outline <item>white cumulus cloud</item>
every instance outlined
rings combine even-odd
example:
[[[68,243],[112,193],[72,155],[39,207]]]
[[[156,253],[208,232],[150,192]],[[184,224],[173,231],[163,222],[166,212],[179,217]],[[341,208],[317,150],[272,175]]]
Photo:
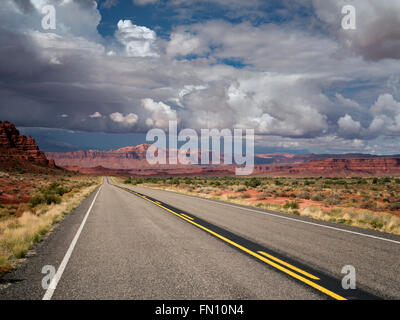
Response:
[[[137,115],[133,113],[130,113],[125,116],[122,114],[118,112],[116,112],[109,115],[109,116],[112,121],[122,124],[122,125],[131,126],[135,125],[138,121],[138,119],[139,119]]]
[[[201,53],[204,48],[201,48],[201,42],[199,38],[188,33],[184,32],[185,33],[173,33],[167,47],[167,54],[171,56],[185,56],[191,54],[196,54]]]
[[[117,25],[118,29],[115,34],[115,36],[120,43],[124,45],[126,54],[131,57],[158,57],[157,49],[155,44],[156,40],[156,33],[152,30],[144,26],[138,26],[133,24],[131,20],[120,20]]]
[[[98,112],[96,112],[92,114],[88,117],[93,118],[101,118],[102,116],[102,114]]]
[[[347,114],[343,117],[342,117],[338,120],[339,132],[340,135],[347,138],[356,137],[358,136],[362,127],[360,122],[353,120],[352,116],[348,114]]]
[[[164,128],[162,129],[168,128],[169,121],[173,121],[177,120],[177,116],[176,111],[171,109],[171,107],[162,102],[156,102],[153,100],[148,98],[142,100],[142,104],[143,108],[150,112],[150,117],[146,121],[147,126],[151,127],[153,126],[159,128]]]

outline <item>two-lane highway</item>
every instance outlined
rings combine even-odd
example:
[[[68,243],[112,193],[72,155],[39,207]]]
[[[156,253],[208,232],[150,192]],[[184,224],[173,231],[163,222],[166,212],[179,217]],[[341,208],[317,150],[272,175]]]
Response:
[[[246,207],[159,190],[150,189],[136,186],[129,188],[147,197],[161,201],[164,205],[179,208],[180,211],[187,212],[211,225],[223,228],[224,232],[228,232],[235,237],[243,238],[258,246],[263,246],[277,257],[312,270],[316,273],[320,273],[341,287],[341,281],[345,275],[341,272],[345,266],[355,267],[357,288],[362,292],[351,291],[345,291],[344,296],[351,298],[371,298],[362,294],[368,292],[377,298],[400,299],[400,278],[398,274],[400,267],[400,237],[379,232],[317,221],[315,220]]]
[[[19,269],[5,277],[0,284],[0,299],[252,299],[318,299],[371,298],[375,295],[386,298],[400,298],[399,280],[396,271],[398,267],[399,237],[391,237],[390,241],[344,232],[255,212],[242,208],[168,192],[135,187],[128,191],[125,186],[111,185],[111,179],[105,179],[105,183],[74,212],[66,218],[50,237],[36,248],[36,253]],[[341,290],[341,268],[348,264],[356,266],[358,290],[347,291]],[[58,271],[58,277],[52,289],[42,289],[42,268],[46,265],[53,265]]]

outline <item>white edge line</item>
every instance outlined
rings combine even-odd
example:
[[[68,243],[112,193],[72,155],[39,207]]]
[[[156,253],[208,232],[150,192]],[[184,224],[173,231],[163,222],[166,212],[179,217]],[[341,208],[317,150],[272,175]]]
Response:
[[[311,225],[318,226],[324,228],[330,229],[347,233],[363,236],[375,239],[389,242],[393,243],[400,244],[400,241],[398,241],[381,237],[366,234],[349,230],[342,229],[321,224],[306,221],[289,217],[287,217],[272,213],[268,212],[260,211],[252,209],[234,205],[211,200],[199,197],[188,195],[182,194],[175,192],[159,189],[155,189],[149,188],[147,189],[154,190],[158,190],[184,196],[189,198],[193,198],[198,199],[216,204],[235,208],[239,209],[243,209],[248,211],[266,215],[273,216],[279,218],[293,221]]]
[[[70,245],[68,250],[65,255],[58,269],[56,274],[53,278],[42,300],[51,300],[52,297],[55,291],[65,269],[68,263],[73,251],[82,231],[88,217],[91,211],[99,193],[102,188],[102,186],[101,185],[95,196],[82,222],[75,236]]]

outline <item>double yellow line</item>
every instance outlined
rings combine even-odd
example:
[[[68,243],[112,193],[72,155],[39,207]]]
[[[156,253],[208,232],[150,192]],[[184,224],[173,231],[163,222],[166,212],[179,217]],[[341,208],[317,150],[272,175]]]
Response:
[[[201,225],[195,222],[193,218],[183,213],[179,214],[167,208],[157,201],[153,201],[142,195],[136,192],[126,188],[121,188],[146,200],[167,211],[173,214],[199,228],[227,243],[258,259],[271,266],[296,279],[333,298],[337,300],[347,300],[347,299],[316,283],[308,279],[316,280],[320,280],[319,278],[305,271],[262,251],[255,252]]]

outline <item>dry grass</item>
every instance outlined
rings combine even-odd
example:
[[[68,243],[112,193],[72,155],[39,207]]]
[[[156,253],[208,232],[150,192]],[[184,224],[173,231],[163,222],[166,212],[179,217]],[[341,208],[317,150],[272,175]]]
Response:
[[[20,217],[12,217],[0,222],[0,274],[9,271],[15,264],[17,260],[25,257],[27,253],[34,245],[42,240],[44,235],[48,233],[54,226],[54,225],[62,220],[64,216],[72,211],[89,195],[94,191],[98,184],[76,190],[64,195],[60,204],[45,205],[41,205],[33,210],[26,209]]]

